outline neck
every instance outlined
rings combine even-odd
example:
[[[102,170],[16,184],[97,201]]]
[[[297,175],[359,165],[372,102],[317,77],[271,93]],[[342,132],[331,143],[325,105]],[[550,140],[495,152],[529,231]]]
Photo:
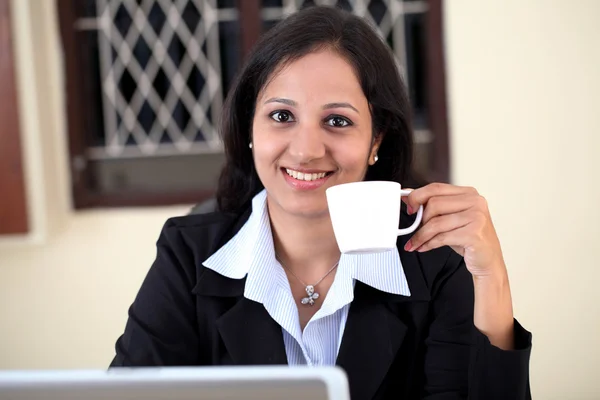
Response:
[[[280,261],[289,269],[306,277],[321,277],[340,259],[340,252],[334,234],[330,218],[328,214],[319,217],[309,218],[287,214],[283,212],[276,206],[269,206],[269,213],[273,235],[275,251]]]

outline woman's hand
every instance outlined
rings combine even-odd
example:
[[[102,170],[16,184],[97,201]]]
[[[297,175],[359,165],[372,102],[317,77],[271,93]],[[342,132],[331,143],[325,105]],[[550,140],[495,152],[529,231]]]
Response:
[[[413,213],[420,205],[424,206],[422,225],[405,246],[405,250],[421,252],[447,245],[463,256],[467,268],[473,276],[475,300],[474,307],[474,325],[489,338],[491,344],[505,350],[514,349],[514,322],[510,289],[506,270],[499,241],[495,231],[485,199],[473,188],[453,186],[448,184],[435,183],[415,190],[403,199],[407,204],[409,213]]]
[[[410,195],[403,198],[408,207],[408,212],[413,213],[421,205],[425,206],[421,226],[405,246],[405,250],[421,252],[430,250],[447,245],[451,247],[464,258],[467,268],[474,277],[505,274],[505,266],[499,241],[491,219],[486,200],[473,188],[440,183],[433,183],[413,191]]]

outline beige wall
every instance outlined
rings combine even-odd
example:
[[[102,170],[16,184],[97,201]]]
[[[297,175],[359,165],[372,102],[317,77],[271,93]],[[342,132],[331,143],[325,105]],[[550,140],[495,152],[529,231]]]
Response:
[[[453,176],[455,183],[475,186],[488,198],[509,266],[517,316],[535,335],[531,369],[534,397],[540,399],[599,399],[600,385],[596,376],[600,366],[600,322],[597,283],[600,273],[592,253],[594,239],[600,239],[599,188],[600,157],[593,157],[600,149],[600,7],[597,0],[513,0],[493,3],[476,0],[447,0],[446,5],[446,38]],[[127,309],[154,255],[154,242],[165,218],[186,212],[187,207],[74,212],[70,209],[60,51],[53,0],[12,0],[15,17],[26,156],[34,234],[24,238],[0,239],[0,368],[103,368],[112,356],[114,340],[123,328]]]
[[[26,237],[0,238],[0,368],[74,368],[107,366],[114,351],[114,339],[125,324],[127,309],[155,255],[155,242],[164,221],[171,216],[184,214],[190,206],[136,209],[102,210],[75,212],[71,209],[66,134],[61,52],[54,0],[13,0],[12,11],[15,23],[18,81],[25,147],[26,171],[33,227],[33,234]]]
[[[597,378],[600,367],[600,308],[598,256],[594,252],[600,236],[600,70],[600,1],[514,0],[509,1],[447,0],[446,38],[452,144],[453,176],[456,183],[476,186],[488,199],[503,246],[511,278],[516,315],[534,334],[534,346],[531,369],[535,397],[543,399],[600,399],[600,383]]]

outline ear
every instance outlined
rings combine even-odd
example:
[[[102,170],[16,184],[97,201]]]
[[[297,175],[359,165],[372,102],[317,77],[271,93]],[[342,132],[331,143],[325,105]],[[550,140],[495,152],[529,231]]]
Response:
[[[383,138],[383,134],[379,134],[378,136],[373,139],[373,142],[371,146],[371,149],[368,161],[368,164],[371,166],[375,164],[376,163],[376,159],[375,158],[377,154]]]

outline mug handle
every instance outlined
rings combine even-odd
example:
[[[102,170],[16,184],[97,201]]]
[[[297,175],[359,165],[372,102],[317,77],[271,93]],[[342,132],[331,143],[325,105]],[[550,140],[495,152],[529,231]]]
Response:
[[[400,236],[409,234],[415,231],[420,223],[421,223],[423,212],[423,207],[424,206],[420,205],[414,222],[410,227],[406,228],[398,229],[398,231],[397,235]],[[401,196],[408,196],[411,192],[411,190],[402,189],[401,192]]]

